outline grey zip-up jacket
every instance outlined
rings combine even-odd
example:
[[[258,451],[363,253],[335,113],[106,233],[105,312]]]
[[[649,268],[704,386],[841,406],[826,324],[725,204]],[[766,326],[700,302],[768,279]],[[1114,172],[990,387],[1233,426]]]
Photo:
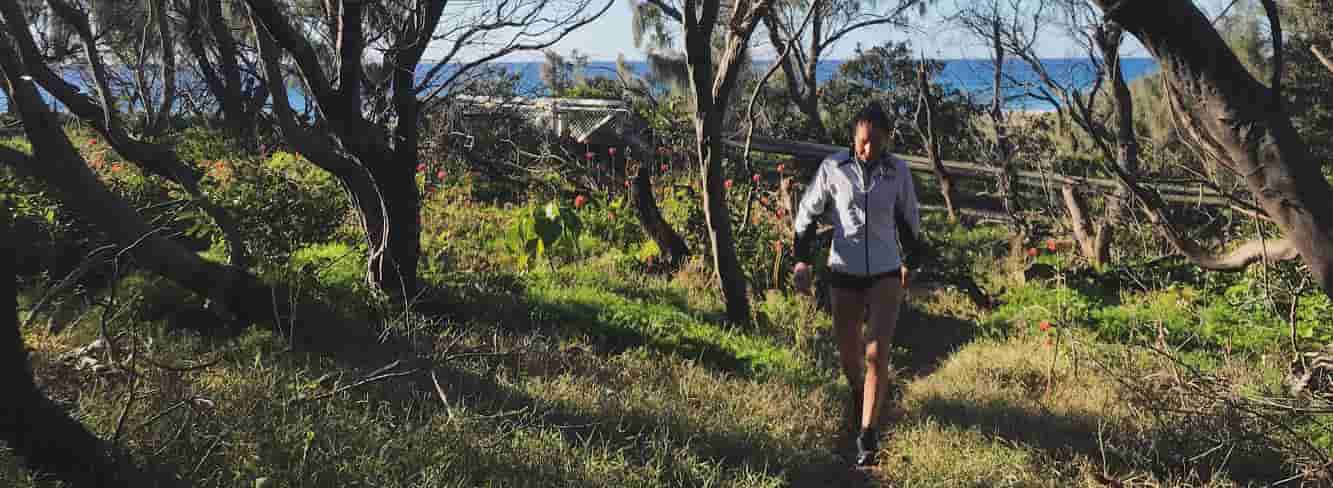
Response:
[[[800,201],[795,223],[796,242],[793,249],[799,262],[808,262],[813,252],[812,243],[818,218],[827,213],[831,218],[834,232],[828,266],[834,271],[861,276],[868,276],[899,270],[904,262],[904,250],[914,250],[919,247],[920,225],[918,202],[909,167],[905,161],[888,155],[868,164],[858,160],[846,150],[826,157]]]

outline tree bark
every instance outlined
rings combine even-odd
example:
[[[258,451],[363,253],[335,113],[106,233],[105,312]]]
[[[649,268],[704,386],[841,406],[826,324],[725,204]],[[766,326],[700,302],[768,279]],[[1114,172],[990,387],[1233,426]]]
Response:
[[[399,122],[390,129],[367,120],[362,113],[362,54],[365,48],[361,2],[345,2],[335,17],[338,35],[339,85],[335,90],[321,67],[312,44],[291,25],[271,1],[249,0],[253,23],[280,133],[299,154],[337,178],[357,211],[368,245],[367,282],[397,300],[410,301],[418,290],[417,271],[420,253],[419,198],[415,178],[419,145],[419,108],[414,71],[442,14],[443,3],[432,3],[411,13],[413,18],[385,62],[392,75],[392,102]],[[286,95],[281,60],[283,51],[291,54],[310,89],[324,123],[306,127],[298,123]]]
[[[931,88],[927,67],[924,62],[919,67],[917,73],[917,82],[919,93],[919,101],[916,124],[917,131],[922,135],[928,158],[941,190],[941,195],[944,200],[949,221],[954,223],[958,222],[958,217],[954,202],[955,191],[953,185],[953,179],[941,161],[938,135],[935,131],[935,113],[937,102]]]
[[[735,5],[731,13],[731,29],[726,38],[726,47],[714,68],[712,45],[720,7],[718,0],[686,0],[684,8],[686,55],[695,107],[693,117],[696,133],[696,145],[704,191],[704,206],[715,270],[723,292],[728,320],[738,324],[749,324],[751,319],[747,283],[736,253],[730,217],[723,186],[722,149],[723,145],[722,126],[728,98],[737,80],[743,53],[756,24],[766,13],[769,3],[765,0]]]
[[[1103,234],[1107,232],[1107,228],[1104,224],[1096,226],[1094,231],[1086,209],[1086,205],[1081,195],[1070,185],[1063,185],[1062,192],[1064,202],[1069,215],[1069,221],[1077,242],[1083,255],[1087,258],[1092,266],[1099,269],[1104,266],[1109,243],[1109,239],[1103,239]]]
[[[170,129],[174,104],[177,95],[176,88],[177,72],[175,55],[175,40],[170,29],[170,21],[168,17],[165,0],[150,0],[150,16],[155,20],[160,48],[160,61],[161,65],[160,76],[163,86],[160,104],[156,112],[156,117],[148,123],[147,135],[160,135]]]
[[[1098,0],[1107,17],[1135,36],[1151,52],[1165,74],[1174,112],[1184,131],[1215,161],[1241,176],[1265,212],[1277,224],[1287,242],[1292,243],[1325,293],[1333,297],[1333,190],[1321,171],[1320,162],[1313,160],[1295,130],[1280,100],[1248,72],[1202,12],[1191,2],[1180,0],[1167,1],[1127,0],[1122,1]]]
[[[666,270],[673,271],[679,268],[690,253],[687,243],[670,225],[661,214],[654,195],[651,179],[651,168],[641,164],[632,184],[632,194],[640,223],[646,232],[654,241],[657,245],[662,257],[667,265]]]
[[[59,121],[40,98],[26,66],[20,63],[8,36],[0,31],[0,72],[21,115],[24,130],[33,149],[32,157],[9,148],[0,147],[0,161],[18,168],[20,174],[40,182],[57,195],[64,206],[96,226],[144,268],[208,299],[221,316],[235,316],[239,324],[267,323],[302,346],[328,346],[329,329],[337,317],[331,310],[315,304],[302,310],[303,324],[317,324],[321,327],[296,326],[287,322],[293,315],[290,291],[280,286],[271,287],[242,268],[220,264],[205,260],[162,235],[159,229],[152,228],[121,198],[104,186],[67,138]],[[282,330],[285,325],[293,325],[292,329]]]
[[[2,2],[0,12],[8,36],[7,51],[13,56],[12,61],[22,60],[22,68],[15,64],[14,69],[25,69],[28,76],[69,109],[71,113],[88,123],[105,138],[116,152],[148,173],[160,176],[181,186],[216,224],[225,236],[232,265],[243,268],[249,265],[249,260],[236,223],[226,211],[214,204],[201,192],[197,173],[182,161],[171,147],[161,144],[152,144],[130,137],[120,122],[114,96],[110,92],[105,68],[94,48],[88,48],[88,59],[94,71],[101,104],[81,93],[79,88],[65,80],[44,63],[42,55],[27,28],[29,21],[20,8],[12,2]],[[62,1],[52,0],[51,4],[56,15],[75,28],[87,47],[96,45],[87,16]],[[17,99],[21,95],[11,92],[11,98]],[[11,105],[18,104],[11,99]]]
[[[1021,205],[1017,188],[1014,184],[1016,172],[1011,155],[1012,151],[1004,118],[1003,105],[1002,75],[1006,53],[1002,43],[1002,20],[998,16],[990,20],[993,59],[992,102],[989,114],[995,133],[994,147],[992,152],[995,163],[998,168],[998,189],[1001,194],[1005,212],[1009,217],[1013,230],[1010,240],[1010,254],[1016,256],[1020,254],[1028,233],[1026,224],[1019,214]]]
[[[184,44],[197,64],[206,87],[218,104],[224,130],[238,141],[243,142],[253,139],[257,113],[267,93],[265,83],[258,83],[250,90],[246,91],[239,63],[240,56],[237,41],[231,31],[231,27],[224,15],[222,0],[190,0],[189,11],[182,14],[187,20],[184,34]],[[210,60],[208,47],[210,43],[216,50],[216,62]]]
[[[130,470],[120,468],[110,456],[103,441],[65,414],[62,409],[44,396],[34,381],[18,320],[15,260],[17,243],[12,239],[0,239],[0,384],[6,385],[4,399],[0,401],[0,441],[10,448],[28,469],[55,477],[75,487],[108,486],[131,486],[128,477]],[[0,201],[0,234],[12,235],[9,202]]]

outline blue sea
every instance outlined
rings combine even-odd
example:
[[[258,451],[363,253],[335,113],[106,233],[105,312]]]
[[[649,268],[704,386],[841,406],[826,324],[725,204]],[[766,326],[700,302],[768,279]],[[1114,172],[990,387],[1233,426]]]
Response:
[[[988,104],[992,96],[993,62],[988,59],[956,59],[944,61],[944,68],[934,81],[950,90]],[[1003,68],[1006,80],[1001,83],[1006,100],[1006,107],[1010,109],[1035,111],[1055,110],[1048,102],[1027,96],[1025,84],[1041,85],[1038,76],[1027,64],[1016,60],[1008,60]],[[1086,58],[1053,58],[1041,61],[1047,72],[1062,85],[1075,86],[1082,90],[1090,89],[1095,79],[1095,68]],[[508,73],[519,75],[521,89],[529,93],[541,93],[544,89],[539,75],[542,62],[518,62],[501,64]],[[1122,70],[1128,82],[1153,72],[1158,68],[1152,58],[1123,58]],[[820,63],[816,71],[817,80],[822,83],[838,75],[842,60],[828,60]],[[590,62],[586,69],[586,76],[616,77],[616,64],[612,62]],[[647,74],[649,68],[647,62],[626,62],[639,75]],[[771,64],[773,60],[756,60],[753,68],[761,75]]]
[[[935,83],[943,85],[949,90],[987,104],[991,96],[993,76],[992,61],[984,59],[946,60],[942,72],[935,78]],[[1001,83],[1008,109],[1038,111],[1055,109],[1049,103],[1026,95],[1025,84],[1040,84],[1037,76],[1026,64],[1013,60],[1004,66],[1006,81]],[[1088,60],[1080,58],[1043,59],[1046,70],[1061,83],[1087,89],[1092,86],[1095,70]],[[542,95],[546,92],[539,75],[542,62],[507,62],[490,65],[518,77],[519,89],[522,94]],[[1128,58],[1122,60],[1122,68],[1127,79],[1131,80],[1154,72],[1157,64],[1150,58]],[[616,62],[600,61],[587,64],[585,75],[589,77],[616,77]],[[842,61],[830,60],[821,63],[817,70],[817,78],[822,83],[837,75]],[[641,76],[649,71],[648,62],[630,61],[627,66]],[[303,94],[293,88],[289,95],[297,111],[305,104]],[[66,76],[71,82],[81,85],[82,77],[73,69],[66,69]],[[757,60],[752,68],[760,73],[771,65],[772,60]],[[0,95],[0,110],[6,109],[8,101]],[[423,66],[419,70],[423,76],[429,67]],[[443,69],[444,74],[448,76],[450,69]],[[179,83],[184,84],[189,81],[182,79]]]

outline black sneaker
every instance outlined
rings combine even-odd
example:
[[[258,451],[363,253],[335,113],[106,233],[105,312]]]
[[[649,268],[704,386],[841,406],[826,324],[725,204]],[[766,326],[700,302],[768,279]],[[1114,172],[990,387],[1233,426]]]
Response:
[[[877,453],[878,434],[876,429],[862,429],[857,438],[857,451],[856,466],[869,466],[874,464],[874,460]]]

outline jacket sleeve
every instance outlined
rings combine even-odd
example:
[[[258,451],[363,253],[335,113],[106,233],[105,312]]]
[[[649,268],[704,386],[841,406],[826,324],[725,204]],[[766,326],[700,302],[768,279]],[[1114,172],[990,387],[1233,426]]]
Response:
[[[829,192],[826,172],[827,165],[822,163],[814,178],[808,186],[798,204],[797,214],[794,222],[795,240],[793,247],[793,252],[797,261],[808,263],[813,256],[813,242],[815,237],[818,219],[825,211],[831,196]]]
[[[898,166],[901,184],[895,208],[895,222],[899,237],[903,262],[907,263],[910,257],[921,257],[930,252],[922,234],[919,209],[919,202],[916,194],[914,181],[909,167],[905,162],[898,160]]]

